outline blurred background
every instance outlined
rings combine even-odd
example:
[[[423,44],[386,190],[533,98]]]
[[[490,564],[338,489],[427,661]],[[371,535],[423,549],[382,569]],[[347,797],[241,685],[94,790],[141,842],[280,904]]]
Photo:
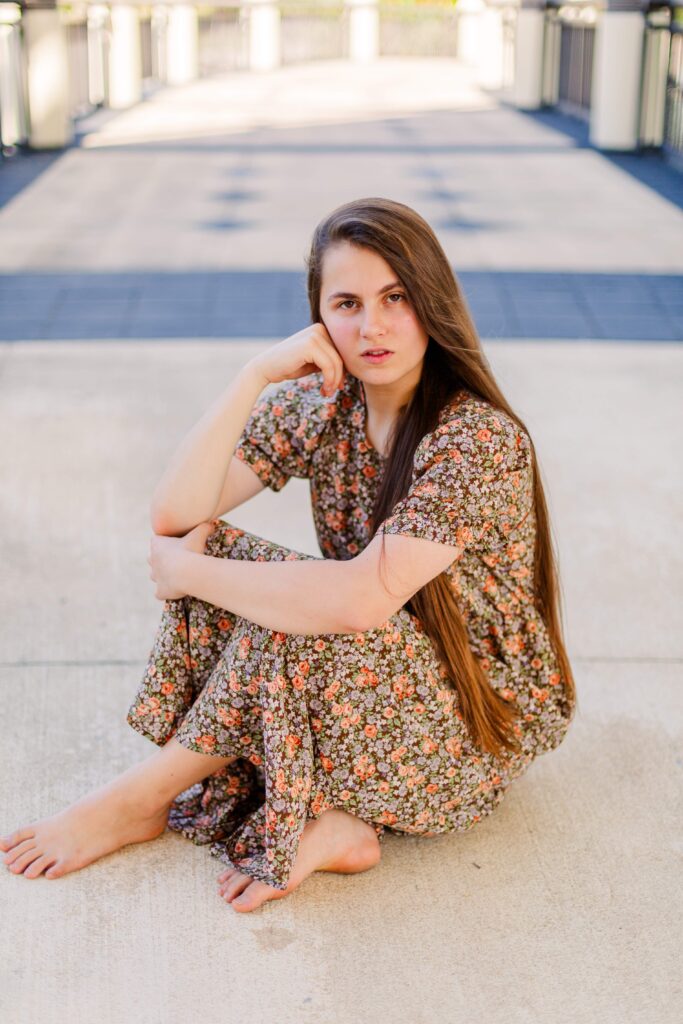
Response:
[[[7,915],[0,951],[8,971],[0,992],[2,1022],[57,1024],[96,1015],[103,1024],[217,1022],[340,1024],[372,1017],[402,1024],[637,1024],[668,1024],[681,1018],[676,996],[681,800],[681,499],[683,303],[683,7],[677,2],[436,2],[73,4],[0,2],[0,622],[2,832],[54,812],[152,752],[124,720],[144,668],[161,611],[148,574],[151,493],[179,442],[250,357],[309,323],[304,261],[315,225],[337,205],[360,196],[385,196],[412,206],[432,225],[459,279],[495,377],[535,440],[559,559],[566,637],[581,702],[576,722],[562,746],[518,780],[495,815],[464,836],[388,837],[379,870],[352,877],[316,874],[294,896],[241,920],[213,894],[218,862],[176,834],[123,850],[53,884],[0,872]],[[281,493],[263,492],[225,517],[236,525],[318,556],[306,480],[291,480]]]

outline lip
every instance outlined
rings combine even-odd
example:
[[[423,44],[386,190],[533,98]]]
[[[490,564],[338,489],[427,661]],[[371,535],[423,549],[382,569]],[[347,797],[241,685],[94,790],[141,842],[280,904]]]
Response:
[[[387,350],[381,355],[372,355],[371,350],[367,350],[361,354],[361,357],[373,364],[380,364],[387,360],[394,352]]]

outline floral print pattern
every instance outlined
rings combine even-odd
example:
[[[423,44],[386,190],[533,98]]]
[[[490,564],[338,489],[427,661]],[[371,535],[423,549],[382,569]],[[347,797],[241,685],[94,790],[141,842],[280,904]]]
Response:
[[[355,634],[295,635],[274,631],[191,596],[166,602],[142,682],[127,714],[128,724],[161,746],[173,736],[190,750],[236,759],[175,798],[168,824],[228,864],[276,888],[285,890],[306,821],[336,806],[372,824],[381,842],[386,831],[427,835],[470,829],[500,803],[509,784],[539,755],[560,745],[574,714],[543,620],[535,610],[532,589],[535,527],[530,439],[510,417],[463,389],[441,413],[438,426],[422,439],[415,454],[411,488],[379,529],[457,546],[458,554],[448,571],[474,652],[503,698],[518,701],[521,752],[501,759],[474,746],[465,727],[457,695],[420,620],[404,606],[378,628]],[[257,402],[234,451],[275,492],[293,476],[309,479],[316,532],[324,558],[351,559],[369,543],[374,498],[386,459],[367,441],[365,398],[361,382],[348,374],[335,396],[321,396],[322,373],[275,386]],[[218,557],[277,561],[312,557],[218,520],[207,540],[206,553]]]

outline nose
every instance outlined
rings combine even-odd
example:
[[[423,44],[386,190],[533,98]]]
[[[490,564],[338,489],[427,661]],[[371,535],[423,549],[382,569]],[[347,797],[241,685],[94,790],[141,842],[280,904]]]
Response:
[[[381,337],[386,333],[381,314],[368,311],[365,316],[361,328],[361,335],[365,338],[370,339],[376,337]]]

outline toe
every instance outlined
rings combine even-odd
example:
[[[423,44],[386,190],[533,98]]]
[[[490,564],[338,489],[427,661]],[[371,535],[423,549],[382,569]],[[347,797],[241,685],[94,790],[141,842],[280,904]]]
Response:
[[[228,903],[254,881],[250,876],[235,872],[231,878],[221,886],[221,896]]]
[[[228,868],[219,875],[217,879],[218,882],[221,883],[228,880],[235,872],[235,869],[231,868]]]
[[[41,851],[35,848],[33,848],[28,850],[16,859],[14,863],[10,866],[10,871],[16,874],[20,874],[24,869],[26,867],[41,855]]]
[[[230,903],[234,910],[241,912],[248,912],[260,907],[265,901],[281,898],[287,893],[275,889],[263,882],[254,879],[248,887]]]
[[[54,865],[45,872],[45,877],[50,879],[59,877],[65,873],[64,866],[61,861],[57,861]]]
[[[244,890],[242,893],[232,900],[231,905],[234,909],[240,912],[248,912],[256,908],[263,901],[257,899],[258,889],[258,882],[252,881]]]
[[[24,872],[24,877],[33,878],[38,877],[47,866],[54,862],[54,858],[53,859],[46,855],[39,857],[34,861],[26,869]]]
[[[0,845],[3,851],[9,850],[22,841],[34,837],[34,830],[30,828],[24,828],[13,833],[8,836],[3,836],[0,841]]]
[[[26,839],[16,844],[4,857],[4,863],[9,866],[13,865],[20,856],[36,846],[36,841],[32,838],[30,839]]]

